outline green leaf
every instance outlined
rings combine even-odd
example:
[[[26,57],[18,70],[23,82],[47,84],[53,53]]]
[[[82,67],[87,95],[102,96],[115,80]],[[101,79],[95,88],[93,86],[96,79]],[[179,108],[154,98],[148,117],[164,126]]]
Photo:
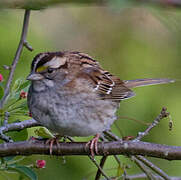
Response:
[[[14,157],[17,157],[15,156],[6,156],[8,157],[4,157],[5,162],[6,161],[10,161],[13,160]]]
[[[18,141],[22,141],[27,140],[28,136],[28,132],[27,129],[24,129],[22,130],[18,132],[19,131],[9,132],[7,133],[13,140]]]
[[[13,164],[14,165],[9,165],[8,168],[8,170],[16,171],[16,172],[20,173],[21,176],[22,174],[28,178],[28,179],[33,180],[37,180],[37,175],[35,173],[31,168],[24,166]]]
[[[13,111],[14,112],[18,109],[27,110],[27,99],[19,99],[17,100],[8,107],[8,112],[12,112]]]
[[[0,88],[0,100],[4,95],[4,89],[1,85]]]
[[[11,116],[8,121],[10,123],[19,122],[30,119],[31,118],[27,115],[23,115],[22,113],[17,114],[19,113],[14,114],[14,113],[11,114],[12,118]],[[28,113],[29,112],[25,113],[28,114]]]
[[[14,83],[11,90],[13,91],[17,91],[17,90],[19,87],[22,81],[22,79],[17,79]]]
[[[14,92],[19,92],[29,86],[30,82],[21,78],[19,79],[17,79],[13,85],[12,90]]]
[[[30,85],[30,81],[25,80],[19,87],[18,91],[22,91],[20,90],[24,89]]]
[[[44,138],[54,138],[54,136],[48,129],[44,127],[41,127],[39,128],[34,131],[36,135]]]

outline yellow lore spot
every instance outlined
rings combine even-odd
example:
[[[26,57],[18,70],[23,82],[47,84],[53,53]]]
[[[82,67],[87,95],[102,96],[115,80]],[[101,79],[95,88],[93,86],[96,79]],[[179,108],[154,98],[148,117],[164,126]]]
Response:
[[[37,72],[39,73],[40,72],[46,71],[45,70],[49,67],[47,66],[41,66],[37,68],[36,71]]]

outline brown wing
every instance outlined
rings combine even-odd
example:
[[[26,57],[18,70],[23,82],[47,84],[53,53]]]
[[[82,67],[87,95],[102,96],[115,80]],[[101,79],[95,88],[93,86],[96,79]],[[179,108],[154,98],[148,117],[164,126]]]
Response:
[[[107,71],[105,71],[99,68],[94,67],[91,67],[83,69],[83,72],[87,74],[95,84],[94,89],[97,92],[101,99],[108,99],[116,101],[121,101],[121,100],[129,98],[135,95],[133,91],[132,91],[124,85],[124,82],[122,81],[117,77],[112,75]]]

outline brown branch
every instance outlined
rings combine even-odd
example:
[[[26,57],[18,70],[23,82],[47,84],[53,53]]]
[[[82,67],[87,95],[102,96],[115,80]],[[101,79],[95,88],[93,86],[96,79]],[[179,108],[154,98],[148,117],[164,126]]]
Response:
[[[120,154],[125,155],[139,155],[148,156],[165,159],[170,160],[181,160],[181,147],[179,146],[170,146],[151,143],[144,142],[122,141],[124,142],[114,141],[112,142],[107,142],[103,143],[103,142],[98,143],[98,149],[99,155],[103,156],[106,155],[116,155]],[[49,145],[45,144],[44,141],[36,140],[31,140],[29,141],[25,141],[10,143],[6,143],[0,144],[0,156],[2,157],[16,155],[23,155],[42,154],[49,155]],[[90,155],[90,152],[89,147],[85,147],[86,143],[82,142],[77,143],[71,142],[67,142],[65,143],[60,143],[58,148],[55,144],[52,149],[53,151],[53,155],[63,156],[64,155]]]
[[[96,175],[95,180],[99,180],[101,176],[102,172],[101,172],[100,168],[103,169],[105,163],[107,158],[107,156],[103,156],[101,159],[100,163],[100,167],[97,172]]]
[[[142,173],[142,174],[128,175],[126,176],[125,180],[137,180],[135,179],[139,180],[145,178],[143,179],[147,178],[146,174]],[[181,180],[181,177],[170,177],[170,180]],[[163,180],[165,179],[161,177],[156,175],[152,175],[156,178],[155,179],[159,180]]]
[[[134,141],[138,141],[142,139],[144,136],[148,135],[151,130],[156,126],[157,126],[157,125],[160,121],[162,119],[169,116],[169,113],[165,110],[168,110],[164,107],[163,107],[160,113],[155,119],[152,123],[153,124],[149,125],[147,129],[143,132],[139,132],[138,135],[134,140]]]
[[[165,179],[163,180],[170,180],[170,177],[162,170],[156,166],[148,160],[142,156],[138,156],[140,155],[136,156],[137,159],[141,161],[151,169],[159,175]]]
[[[28,119],[30,120],[25,120],[21,122],[14,123],[8,124],[4,126],[1,126],[0,128],[0,132],[5,133],[9,132],[10,131],[18,131],[23,130],[23,129],[37,126],[41,126],[38,122],[33,119]]]
[[[36,123],[38,122],[33,119],[29,119],[31,120],[27,120],[20,122],[8,124],[4,124],[6,125],[0,127],[0,139],[4,140],[6,142],[13,142],[13,140],[9,137],[4,134],[10,131],[19,131],[24,129],[27,128],[38,126],[40,126],[40,124]]]
[[[11,83],[12,83],[13,78],[17,63],[18,63],[19,59],[23,49],[23,45],[24,46],[28,47],[29,50],[32,50],[28,44],[26,40],[26,39],[28,28],[30,14],[30,10],[25,10],[24,19],[23,25],[22,32],[19,44],[14,58],[12,64],[10,68],[10,70],[8,78],[5,89],[3,98],[1,99],[0,104],[0,109],[2,109],[8,95],[9,95]]]
[[[88,155],[89,158],[94,164],[98,169],[97,174],[98,172],[99,176],[97,180],[98,180],[102,173],[102,176],[106,177],[104,178],[108,180],[109,180],[109,178],[103,170],[103,165],[99,164],[101,165],[98,164],[94,158],[95,157],[93,157],[90,155]],[[68,137],[64,137],[70,140],[70,142],[76,142],[71,138],[73,137],[66,136]],[[104,157],[103,155],[103,157],[102,160]],[[96,178],[94,179],[96,180]],[[97,178],[97,175],[96,176]]]
[[[131,160],[132,158],[140,169],[141,168],[146,175],[147,175],[148,179],[154,179],[154,177],[152,177],[152,174],[150,170],[146,168],[148,167],[158,174],[166,180],[170,180],[170,178],[166,173],[151,162],[142,156],[138,155],[140,156],[131,156]],[[165,110],[167,110],[166,108],[162,108],[161,112],[150,125],[144,132],[139,133],[139,134],[136,139],[133,140],[134,142],[139,141],[145,136],[149,134],[149,133],[155,126],[159,124],[160,120],[164,118],[169,116],[169,113]],[[120,139],[112,133],[108,131],[109,132],[105,132],[106,135],[110,137],[114,140],[118,141],[122,139]],[[147,167],[144,166],[146,165]]]
[[[135,163],[146,175],[149,180],[154,180],[154,178],[153,173],[149,170],[151,169],[147,169],[149,168],[145,166],[144,163],[143,163],[134,156],[131,157],[131,158]]]
[[[98,169],[98,171],[100,174],[101,176],[101,173],[103,177],[104,176],[106,180],[110,180],[110,179],[103,170],[102,168],[90,154],[89,156],[90,160],[93,162]],[[95,180],[97,180],[96,178]]]
[[[8,123],[9,116],[9,112],[5,112],[4,115],[3,127],[4,125],[5,127]]]

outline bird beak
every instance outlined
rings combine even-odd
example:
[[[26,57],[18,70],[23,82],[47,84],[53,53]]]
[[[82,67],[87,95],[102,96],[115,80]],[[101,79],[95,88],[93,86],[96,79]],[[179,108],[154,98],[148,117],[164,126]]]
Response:
[[[43,78],[44,77],[40,74],[36,73],[31,73],[27,76],[27,80],[34,81],[42,80]]]

